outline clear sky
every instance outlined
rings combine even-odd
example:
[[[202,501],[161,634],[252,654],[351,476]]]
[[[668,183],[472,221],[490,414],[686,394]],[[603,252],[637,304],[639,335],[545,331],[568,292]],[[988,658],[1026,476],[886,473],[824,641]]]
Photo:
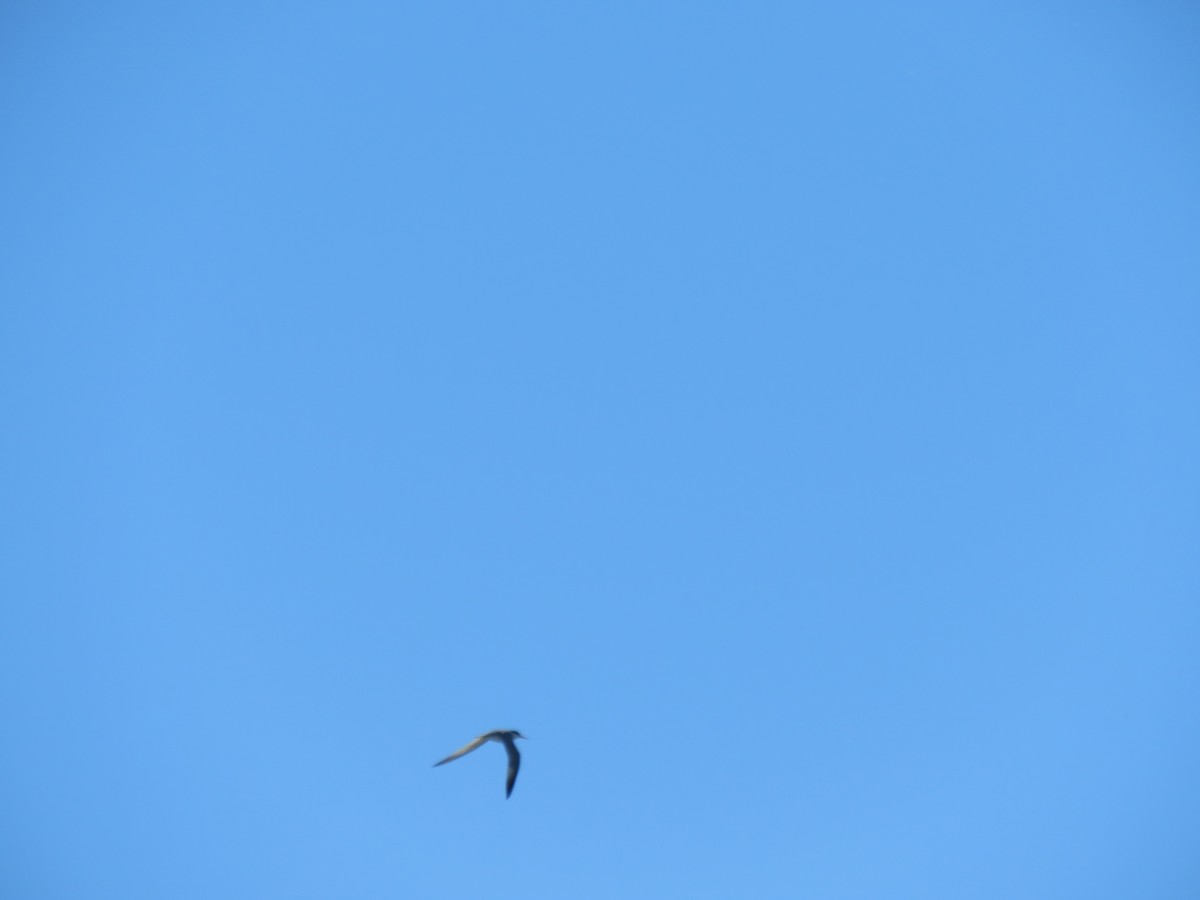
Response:
[[[277,898],[698,898],[1191,900],[1200,894],[1200,16],[1188,2],[520,3],[301,2],[97,3],[11,0],[0,18],[0,895],[15,900]],[[434,770],[436,760],[493,727],[523,730],[524,767],[509,801],[498,745]]]

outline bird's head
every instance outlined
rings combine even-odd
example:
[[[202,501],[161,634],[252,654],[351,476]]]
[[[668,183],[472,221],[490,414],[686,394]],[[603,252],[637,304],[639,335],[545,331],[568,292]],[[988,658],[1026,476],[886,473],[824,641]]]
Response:
[[[528,739],[518,731],[514,730],[510,733],[514,739]]]

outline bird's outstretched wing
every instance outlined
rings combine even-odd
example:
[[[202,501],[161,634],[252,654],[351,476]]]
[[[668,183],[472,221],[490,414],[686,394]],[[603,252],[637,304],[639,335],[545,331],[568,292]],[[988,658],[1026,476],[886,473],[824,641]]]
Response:
[[[466,745],[433,765],[436,767],[455,760],[476,749],[484,744],[488,740],[488,735],[484,734],[476,738]]]
[[[506,798],[510,797],[516,780],[520,765],[520,755],[516,747],[514,740],[510,737],[504,743],[508,758],[508,764],[506,786]]]

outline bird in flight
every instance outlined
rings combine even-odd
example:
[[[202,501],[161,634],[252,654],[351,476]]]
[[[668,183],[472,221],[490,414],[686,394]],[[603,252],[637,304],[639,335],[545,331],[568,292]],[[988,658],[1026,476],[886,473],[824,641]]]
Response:
[[[520,755],[515,744],[515,739],[526,739],[518,730],[494,730],[479,736],[463,747],[436,763],[434,767],[453,761],[469,753],[490,741],[500,742],[504,745],[508,759],[506,787],[506,798],[511,796],[520,764]]]

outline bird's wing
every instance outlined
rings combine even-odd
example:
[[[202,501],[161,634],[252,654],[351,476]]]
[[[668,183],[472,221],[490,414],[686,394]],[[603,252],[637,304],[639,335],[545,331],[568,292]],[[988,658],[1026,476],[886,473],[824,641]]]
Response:
[[[510,737],[504,741],[508,759],[508,764],[506,786],[506,798],[510,797],[515,783],[520,765],[520,755],[513,739]]]
[[[488,735],[481,735],[470,742],[466,745],[433,765],[435,767],[439,766],[457,759],[483,745],[488,740]]]

